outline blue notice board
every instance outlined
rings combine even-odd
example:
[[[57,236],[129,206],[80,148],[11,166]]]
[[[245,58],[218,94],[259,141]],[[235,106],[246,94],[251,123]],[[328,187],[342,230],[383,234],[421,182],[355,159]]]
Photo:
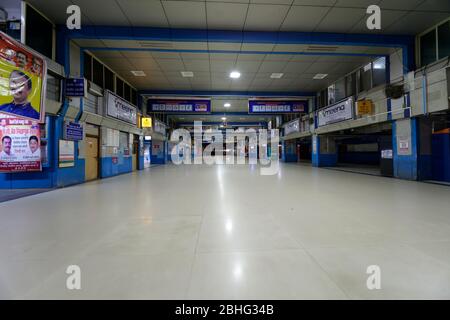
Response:
[[[149,99],[147,103],[148,103],[148,110],[152,112],[169,112],[182,113],[211,113],[211,100],[206,100],[172,99]]]
[[[82,140],[83,138],[83,127],[81,124],[73,122],[65,122],[64,129],[64,140],[71,140],[75,141]]]
[[[256,113],[262,114],[285,113],[308,113],[308,100],[289,100],[285,101],[273,100],[249,100],[249,114]]]
[[[69,78],[65,79],[65,95],[71,97],[84,97],[85,95],[85,79],[83,78]]]

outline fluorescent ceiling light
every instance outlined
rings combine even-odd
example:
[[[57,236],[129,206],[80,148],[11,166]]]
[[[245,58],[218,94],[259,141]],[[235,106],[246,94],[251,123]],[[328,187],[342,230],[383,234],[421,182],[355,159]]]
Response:
[[[181,75],[184,77],[192,77],[194,76],[193,72],[189,71],[181,71]]]
[[[327,74],[319,74],[321,73],[317,74],[312,78],[315,79],[323,79],[329,75]]]
[[[224,117],[220,118],[224,121],[226,120],[226,117]]]
[[[236,71],[232,71],[230,74],[230,77],[234,79],[240,78],[241,75],[240,72]]]
[[[227,107],[231,107],[231,104],[227,102],[227,103],[224,104],[224,107],[229,108]]]
[[[279,79],[285,74],[281,73],[272,73],[270,77],[271,78],[275,79]]]
[[[144,77],[147,75],[143,72],[145,71],[137,70],[139,71],[131,71],[131,73],[135,76],[140,77]]]

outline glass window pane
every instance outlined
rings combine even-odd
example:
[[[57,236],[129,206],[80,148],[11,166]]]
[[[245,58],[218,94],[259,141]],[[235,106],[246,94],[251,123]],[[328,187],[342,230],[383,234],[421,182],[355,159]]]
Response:
[[[351,96],[356,94],[356,83],[355,78],[356,80],[356,74],[354,73],[346,77],[346,97]]]
[[[132,89],[131,102],[133,104],[137,106],[137,94],[136,90]],[[140,107],[139,105],[138,107]]]
[[[114,92],[114,75],[112,71],[105,67],[104,69],[105,75],[105,89],[109,90],[113,92]]]
[[[116,77],[116,94],[121,97],[123,98],[124,94],[124,88],[123,90],[124,84],[124,83],[120,78]]]
[[[330,86],[329,86],[327,91],[328,93],[328,105],[332,104],[336,102],[335,95],[335,86],[334,84]]]
[[[383,57],[378,59],[373,62],[373,87],[384,84],[386,81],[386,61],[385,57]]]
[[[131,89],[129,85],[125,83],[124,86],[124,99],[130,102],[131,102],[131,96],[130,91]]]
[[[335,100],[336,102],[341,100],[345,98],[346,97],[345,86],[346,88],[345,78],[338,80],[335,85]]]
[[[450,21],[447,21],[447,22],[438,27],[438,41],[439,59],[449,56],[450,56]]]
[[[87,80],[92,81],[92,58],[89,54],[85,53],[84,54],[84,76]]]
[[[366,65],[361,69],[361,84],[360,82],[361,87],[361,91],[371,90],[371,70],[372,64],[370,63]]]
[[[103,76],[104,78],[103,69],[103,65],[95,59],[93,59],[93,77],[92,82],[94,82],[94,83],[102,88],[104,87],[104,81]]]
[[[26,11],[25,31],[26,45],[27,45],[49,58],[52,58],[53,38],[53,25],[32,7],[27,4]],[[19,16],[20,19],[20,13]]]
[[[420,49],[421,61],[421,65],[424,66],[435,61],[436,61],[436,31],[435,29],[420,37]]]

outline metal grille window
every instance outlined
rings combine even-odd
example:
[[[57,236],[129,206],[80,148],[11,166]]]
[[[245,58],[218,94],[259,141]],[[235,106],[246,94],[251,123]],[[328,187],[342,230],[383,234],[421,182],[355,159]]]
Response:
[[[87,97],[84,100],[83,107],[84,111],[85,111],[97,114],[98,112],[98,97],[90,93],[87,93]]]
[[[58,77],[54,76],[49,72],[47,73],[46,94],[46,98],[52,100],[60,102],[61,100],[61,82],[62,80]]]

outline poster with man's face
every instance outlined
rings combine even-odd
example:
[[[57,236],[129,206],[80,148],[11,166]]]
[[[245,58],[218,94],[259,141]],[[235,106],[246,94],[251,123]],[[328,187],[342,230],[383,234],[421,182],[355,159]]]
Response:
[[[46,63],[44,58],[38,54],[24,46],[4,33],[0,32],[0,119],[2,114],[7,114],[26,119],[44,122],[45,112],[44,107],[46,75]]]

